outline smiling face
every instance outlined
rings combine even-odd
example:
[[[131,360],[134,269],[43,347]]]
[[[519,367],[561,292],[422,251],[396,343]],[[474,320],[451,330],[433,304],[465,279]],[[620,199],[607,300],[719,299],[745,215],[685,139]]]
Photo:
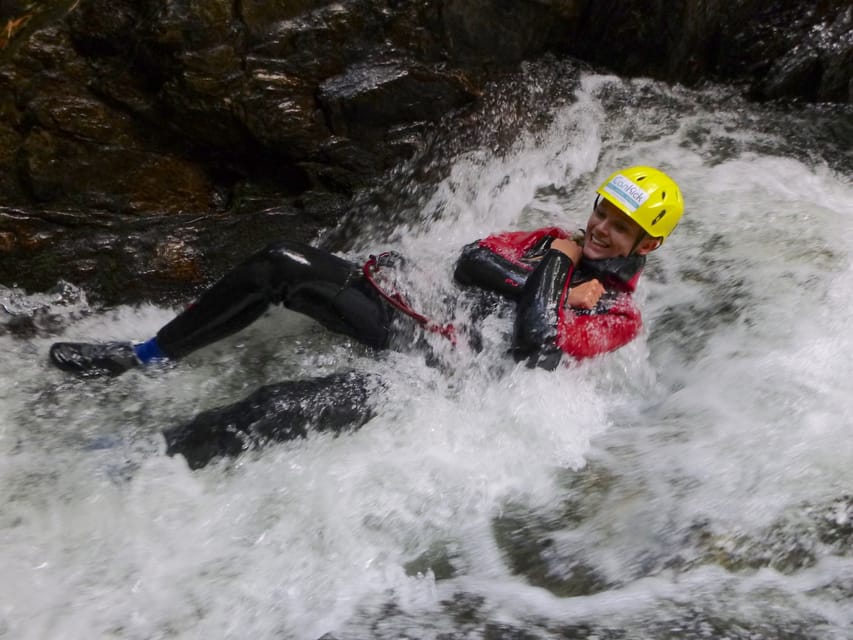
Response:
[[[593,260],[628,256],[632,250],[639,255],[645,255],[659,246],[660,239],[647,236],[643,237],[644,233],[638,224],[632,220],[609,201],[600,198],[587,224],[583,252],[583,258]],[[637,240],[643,238],[637,246]]]

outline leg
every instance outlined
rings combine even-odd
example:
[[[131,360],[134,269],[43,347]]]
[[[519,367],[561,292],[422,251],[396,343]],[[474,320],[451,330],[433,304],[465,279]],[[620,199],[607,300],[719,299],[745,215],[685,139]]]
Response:
[[[262,387],[245,399],[234,404],[201,413],[188,423],[164,430],[168,455],[182,454],[192,469],[201,468],[217,456],[235,456],[246,450],[262,447],[265,443],[286,441],[305,436],[309,424],[319,431],[332,431],[336,433],[360,427],[372,417],[373,413],[368,401],[371,390],[377,388],[379,382],[366,374],[351,372],[304,380],[290,381]]]
[[[298,243],[284,241],[268,246],[228,273],[191,306],[159,331],[156,339],[161,350],[168,358],[179,358],[238,331],[255,321],[274,303],[281,303],[291,309],[308,315],[332,330],[349,335],[371,346],[383,348],[387,341],[389,315],[385,306],[373,292],[364,287],[357,266],[323,250]]]
[[[155,338],[136,346],[126,343],[56,343],[50,349],[50,359],[57,367],[83,376],[118,375],[130,368],[159,358],[177,359],[243,329],[260,317],[273,304],[280,303],[293,310],[309,315],[331,330],[346,334],[373,348],[387,348],[392,312],[360,274],[357,266],[321,249],[298,243],[283,241],[267,247],[233,269],[203,294],[199,300],[161,329]]]

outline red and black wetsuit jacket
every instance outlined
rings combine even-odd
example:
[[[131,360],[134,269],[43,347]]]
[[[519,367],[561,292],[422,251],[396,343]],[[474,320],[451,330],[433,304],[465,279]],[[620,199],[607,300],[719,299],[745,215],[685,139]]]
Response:
[[[517,311],[512,342],[512,351],[517,361],[526,360],[529,365],[552,369],[556,367],[563,353],[582,359],[617,349],[636,337],[641,327],[641,316],[631,297],[645,262],[643,255],[601,260],[582,260],[579,266],[575,266],[566,254],[549,248],[554,238],[567,238],[571,235],[558,227],[549,227],[530,232],[508,232],[489,236],[466,246],[456,265],[454,276],[459,283],[494,291],[517,301]],[[567,302],[569,288],[597,278],[607,290],[593,310],[568,307]]]

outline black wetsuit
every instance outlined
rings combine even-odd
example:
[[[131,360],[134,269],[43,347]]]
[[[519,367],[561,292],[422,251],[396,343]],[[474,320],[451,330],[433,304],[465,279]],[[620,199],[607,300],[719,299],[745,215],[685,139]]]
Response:
[[[365,277],[361,267],[323,250],[295,242],[283,241],[269,245],[230,271],[191,306],[158,331],[156,338],[162,352],[174,360],[245,328],[276,303],[310,316],[331,330],[347,335],[372,348],[387,349],[395,332],[395,321],[401,314],[388,303]],[[170,455],[183,454],[194,469],[203,466],[216,456],[235,455],[270,441],[286,440],[306,435],[305,424],[336,432],[363,425],[373,414],[369,397],[382,383],[365,374],[353,372],[306,380],[267,385],[240,402],[202,413],[189,422],[164,431]],[[476,243],[466,246],[453,273],[457,282],[515,300],[519,307],[511,352],[519,359],[528,359],[538,365],[553,369],[561,355],[554,343],[554,320],[538,310],[543,300],[558,299],[569,275],[574,283],[592,276],[579,272],[571,273],[572,263],[565,254],[550,250],[550,236],[526,251],[519,265]],[[643,264],[627,258],[607,267],[617,284],[635,276]],[[535,292],[526,291],[528,276],[536,283]],[[592,275],[607,280],[607,274],[596,273]]]
[[[299,243],[283,241],[268,246],[233,269],[214,285],[194,304],[162,328],[156,335],[160,348],[169,358],[177,359],[249,326],[274,304],[281,304],[287,308],[310,316],[331,330],[350,336],[371,347],[382,349],[388,346],[393,310],[385,304],[372,286],[364,279],[359,266],[323,250]]]
[[[235,456],[249,449],[259,448],[270,442],[278,442],[306,436],[308,424],[314,430],[338,433],[343,430],[359,428],[373,416],[371,400],[381,381],[367,374],[356,371],[303,380],[290,381],[264,386],[240,402],[200,413],[189,422],[163,430],[169,455],[182,454],[192,469],[201,468],[214,458],[221,456]]]

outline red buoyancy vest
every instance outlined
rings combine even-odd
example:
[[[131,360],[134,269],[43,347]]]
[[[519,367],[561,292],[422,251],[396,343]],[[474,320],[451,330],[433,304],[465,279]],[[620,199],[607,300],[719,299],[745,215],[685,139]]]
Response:
[[[557,311],[557,345],[561,350],[577,359],[587,358],[615,350],[633,340],[639,334],[642,324],[640,311],[633,302],[632,295],[640,276],[639,270],[628,282],[601,282],[608,290],[618,292],[612,303],[600,310],[589,311],[581,309],[573,309],[563,303]],[[532,231],[521,231],[496,234],[480,240],[479,245],[525,269],[532,270],[532,267],[521,262],[523,255],[545,236],[568,238],[571,234],[558,227],[548,227]],[[567,289],[573,272],[573,267],[565,275]]]

